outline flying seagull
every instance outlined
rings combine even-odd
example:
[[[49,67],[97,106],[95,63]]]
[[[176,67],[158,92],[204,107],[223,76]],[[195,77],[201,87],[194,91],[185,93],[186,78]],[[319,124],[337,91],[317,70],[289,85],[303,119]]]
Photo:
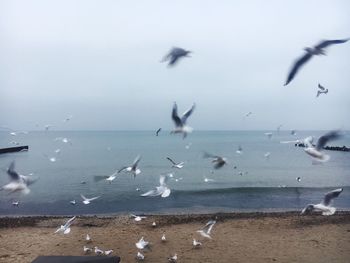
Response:
[[[11,193],[15,192],[19,192],[23,194],[27,194],[31,191],[28,187],[28,186],[34,183],[37,179],[32,177],[19,174],[15,171],[15,161],[12,161],[8,169],[7,168],[7,173],[10,179],[10,183],[7,184],[1,187],[0,190],[5,190],[10,192]]]
[[[273,133],[269,132],[264,133],[265,137],[266,135],[268,139],[271,139],[273,135]]]
[[[336,208],[331,206],[332,202],[333,199],[338,197],[341,193],[344,190],[341,188],[337,189],[336,189],[325,194],[324,198],[322,202],[318,204],[310,204],[305,207],[302,211],[301,214],[303,214],[311,212],[315,210],[316,211],[321,211],[322,213],[322,215],[332,215],[335,213],[336,209]]]
[[[180,169],[183,168],[184,164],[184,162],[181,162],[177,163],[173,161],[170,157],[165,158],[168,159],[172,164],[172,168],[176,168]]]
[[[146,219],[148,217],[144,216],[139,216],[132,214],[129,215],[134,218],[134,221],[138,222],[142,220],[142,219]]]
[[[241,145],[239,145],[237,150],[236,151],[237,154],[242,154],[243,152],[243,147],[242,149]]]
[[[100,180],[105,180],[110,183],[112,183],[112,181],[116,179],[118,172],[118,171],[114,172],[113,174],[104,176],[100,175],[94,176],[94,177],[95,182],[102,181]]]
[[[127,166],[123,167],[122,168],[118,170],[118,173],[120,173],[120,172],[126,170],[124,171],[131,172],[133,174],[134,178],[137,177],[135,176],[141,173],[141,170],[138,168],[137,167],[138,164],[141,159],[141,157],[139,156],[137,156],[134,161],[132,165],[131,166]]]
[[[314,160],[321,162],[325,162],[329,160],[330,156],[322,152],[323,147],[327,144],[327,142],[340,138],[342,135],[340,132],[336,130],[337,131],[331,131],[325,134],[319,138],[315,147],[310,143],[306,140],[304,140],[306,143],[306,147],[304,150],[307,154],[311,156]]]
[[[156,132],[156,136],[158,136],[160,131],[161,131],[161,128],[159,128]]]
[[[60,233],[58,232],[65,234],[69,234],[71,230],[70,227],[72,225],[76,218],[76,216],[75,216],[71,218],[65,223],[66,224],[60,226],[55,232],[56,233]]]
[[[149,242],[144,240],[144,237],[140,237],[142,238],[136,243],[135,244],[137,248],[143,250],[141,249],[149,248],[149,244],[150,246]]]
[[[331,45],[336,44],[341,44],[346,42],[350,39],[344,39],[342,40],[324,40],[315,46],[311,48],[309,47],[303,49],[307,52],[304,55],[296,60],[289,73],[286,81],[284,85],[288,85],[293,79],[301,67],[307,62],[315,55],[326,55],[325,51],[324,49]]]
[[[184,139],[187,135],[187,133],[191,133],[193,130],[192,128],[186,125],[187,118],[190,116],[195,108],[195,103],[193,103],[192,107],[183,114],[181,118],[178,116],[177,109],[177,105],[175,101],[173,106],[172,113],[172,120],[173,120],[175,124],[175,129],[170,133],[183,133],[183,137]]]
[[[316,97],[319,97],[320,94],[327,94],[328,93],[328,89],[324,88],[322,85],[318,84],[319,91],[318,89]]]
[[[200,235],[206,238],[212,239],[210,235],[211,232],[213,227],[216,223],[216,220],[211,220],[209,221],[208,221],[206,225],[201,229],[197,231]]]
[[[173,47],[168,53],[161,61],[161,62],[165,62],[168,61],[168,66],[170,67],[175,65],[179,60],[180,59],[184,57],[190,57],[189,53],[194,53],[191,51],[189,51],[182,48],[177,47]]]
[[[222,168],[226,163],[227,165],[227,161],[225,157],[223,157],[215,155],[209,154],[211,153],[204,152],[203,157],[204,158],[211,158],[212,160],[213,165],[214,163],[214,168],[217,169]]]
[[[81,194],[81,196],[83,200],[82,202],[86,205],[91,203],[90,202],[99,198],[100,196],[90,198],[86,198],[85,196]]]
[[[166,183],[168,176],[164,175],[161,175],[160,178],[160,186],[157,186],[155,190],[151,190],[141,195],[142,196],[144,197],[149,196],[159,196],[159,195],[164,198],[168,197],[170,195],[171,191],[171,189],[167,187]]]

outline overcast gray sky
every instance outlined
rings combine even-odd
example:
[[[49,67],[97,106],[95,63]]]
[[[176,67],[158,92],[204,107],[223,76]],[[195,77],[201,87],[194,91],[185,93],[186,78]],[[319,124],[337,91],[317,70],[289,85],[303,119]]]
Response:
[[[164,1],[114,1],[70,0],[48,1],[47,0],[0,1],[0,126],[8,126],[17,129],[37,129],[34,124],[39,124],[41,130],[45,124],[55,124],[57,129],[92,130],[115,130],[172,128],[173,124],[170,117],[172,105],[175,100],[181,113],[195,101],[198,106],[188,122],[195,130],[238,129],[274,129],[281,123],[285,129],[327,129],[339,128],[350,129],[349,117],[350,109],[350,43],[329,47],[327,57],[314,57],[287,87],[283,86],[292,62],[303,53],[303,47],[315,45],[322,39],[350,38],[350,1],[230,1]],[[172,46],[179,46],[194,51],[192,58],[184,59],[174,68],[167,68],[165,64],[158,62]],[[316,99],[317,86],[319,82],[329,89],[329,93]],[[65,124],[61,121],[69,115],[73,115],[71,122]],[[250,111],[254,113],[243,122],[243,116]]]

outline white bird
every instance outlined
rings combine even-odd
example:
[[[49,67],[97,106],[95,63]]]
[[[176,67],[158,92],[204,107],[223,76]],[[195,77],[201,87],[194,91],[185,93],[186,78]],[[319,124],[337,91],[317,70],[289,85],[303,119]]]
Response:
[[[267,139],[271,139],[273,135],[272,133],[268,132],[263,134],[265,135],[269,138]]]
[[[163,57],[163,59],[159,62],[164,62],[168,61],[168,67],[174,66],[178,61],[180,59],[184,57],[190,57],[190,55],[189,54],[193,52],[182,48],[177,47],[173,47],[168,53],[167,55]]]
[[[15,161],[12,161],[8,169],[7,168],[7,173],[10,179],[10,183],[7,184],[1,187],[0,190],[5,190],[10,192],[11,193],[15,192],[19,192],[23,194],[27,194],[31,191],[28,187],[28,186],[34,183],[37,179],[32,177],[19,174],[15,171]]]
[[[202,243],[198,241],[195,240],[197,239],[193,239],[193,246],[194,248],[198,248],[202,246]]]
[[[314,159],[313,160],[320,162],[325,162],[329,160],[330,156],[322,152],[322,150],[327,143],[328,142],[339,138],[343,135],[338,131],[330,131],[319,138],[315,147],[308,141],[306,139],[306,148],[303,150]]]
[[[141,173],[141,170],[137,168],[138,164],[141,159],[140,155],[139,157],[138,155],[131,166],[127,166],[123,167],[122,168],[118,170],[118,173],[120,173],[120,172],[126,170],[124,171],[131,172],[133,174],[134,178],[137,177],[135,176]]]
[[[211,153],[204,152],[203,157],[204,158],[211,158],[212,160],[213,165],[214,163],[214,168],[217,169],[222,168],[226,163],[227,165],[227,159],[224,157],[219,156],[210,154]]]
[[[105,180],[111,184],[116,178],[118,173],[118,171],[114,172],[113,174],[104,176],[105,175],[100,175],[94,176],[94,178],[95,182],[102,181],[100,180]]]
[[[284,85],[286,86],[290,83],[301,67],[315,55],[325,55],[325,51],[324,49],[329,46],[335,44],[341,44],[346,42],[350,39],[344,39],[342,40],[324,40],[322,41],[317,45],[311,48],[309,47],[303,49],[307,52],[303,55],[303,56],[296,60],[289,73],[286,81]]]
[[[55,232],[56,233],[60,233],[58,232],[65,234],[69,234],[71,230],[70,226],[72,225],[76,218],[76,216],[75,216],[71,218],[65,223],[66,224],[60,226]]]
[[[91,243],[92,241],[91,236],[90,238],[89,234],[87,234],[85,239],[87,243]]]
[[[297,177],[296,179],[298,183],[299,182],[301,181],[301,177]]]
[[[18,207],[20,202],[19,201],[16,201],[12,202],[12,205]]]
[[[213,227],[216,223],[216,220],[212,220],[208,221],[206,225],[201,229],[197,231],[200,235],[206,238],[212,239],[210,235]]]
[[[85,254],[90,254],[88,253],[92,252],[92,249],[84,245],[83,250]]]
[[[56,149],[55,152],[57,154],[58,154],[62,151],[60,149]]]
[[[104,254],[107,256],[111,255],[113,252],[113,250],[108,250],[103,252],[105,253]]]
[[[142,250],[146,248],[149,248],[149,242],[144,240],[144,237],[140,237],[142,238],[136,243],[135,244],[137,248]]]
[[[70,203],[72,205],[76,205],[76,200],[71,200]]]
[[[146,258],[145,257],[142,253],[138,252],[136,256],[136,259],[142,261]]]
[[[184,164],[184,162],[181,162],[177,163],[173,161],[170,157],[166,157],[166,159],[168,159],[172,164],[172,168],[176,168],[180,169],[183,168]]]
[[[90,198],[86,198],[85,196],[81,194],[82,195],[80,195],[83,200],[82,202],[86,205],[91,203],[90,202],[99,198],[100,196]]]
[[[243,152],[243,147],[242,149],[241,145],[239,145],[237,150],[236,153],[238,154],[242,154]]]
[[[194,129],[186,125],[187,120],[188,118],[193,112],[195,108],[195,103],[193,103],[192,107],[183,114],[181,118],[178,115],[176,102],[175,101],[173,106],[172,113],[172,120],[174,121],[175,125],[175,129],[171,131],[172,134],[181,133],[183,134],[183,138],[184,138],[188,135],[187,134],[192,132],[193,130]]]
[[[152,190],[149,191],[141,195],[142,196],[144,197],[149,196],[159,196],[159,195],[164,198],[168,197],[170,195],[171,191],[171,190],[166,184],[166,183],[168,176],[166,175],[161,175],[160,178],[160,186],[157,186],[156,189]]]
[[[264,157],[268,160],[270,157],[271,153],[270,152],[266,152],[264,155]]]
[[[97,247],[94,247],[94,250],[95,254],[99,255],[103,255],[104,253],[105,252]]]
[[[213,182],[216,180],[209,178],[206,177],[202,180],[204,180],[204,182],[208,183],[209,182]]]
[[[174,262],[172,263],[177,262],[178,256],[177,258],[177,254],[175,252],[174,256],[168,257],[168,261],[170,262]]]
[[[155,221],[152,223],[152,227],[156,227],[157,225]]]
[[[327,94],[328,93],[328,89],[324,88],[322,85],[318,84],[318,88],[320,89],[318,89],[316,97],[319,97],[320,94]]]
[[[138,222],[142,220],[142,219],[146,219],[148,217],[144,216],[139,216],[132,214],[129,215],[134,218],[134,221]]]
[[[164,233],[161,238],[162,243],[163,242],[166,242],[166,238]]]
[[[337,189],[336,189],[325,194],[325,196],[322,202],[318,204],[310,204],[305,207],[302,211],[301,214],[308,213],[314,211],[321,211],[322,213],[322,215],[326,215],[326,216],[335,214],[336,208],[331,206],[333,199],[338,197],[341,193],[344,190],[341,188]]]

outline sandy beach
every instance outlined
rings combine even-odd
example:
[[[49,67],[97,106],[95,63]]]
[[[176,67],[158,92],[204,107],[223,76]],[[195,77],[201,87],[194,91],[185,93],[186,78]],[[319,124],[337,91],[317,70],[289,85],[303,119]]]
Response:
[[[345,262],[349,262],[350,254],[350,212],[341,212],[329,217],[318,215],[301,216],[296,212],[286,212],[284,213],[233,213],[201,215],[161,215],[149,216],[141,222],[136,222],[128,216],[102,217],[78,217],[69,235],[53,234],[57,227],[65,222],[68,217],[38,217],[0,218],[0,262],[30,262],[40,255],[83,255],[82,249],[84,245],[91,247],[97,246],[102,249],[114,249],[114,255],[121,256],[121,262],[134,262],[137,251],[135,244],[142,236],[151,243],[151,251],[143,251],[146,257],[145,262],[167,262],[167,257],[177,252],[179,262]],[[212,240],[202,238],[196,232],[210,219],[217,217],[217,222],[212,233]],[[204,243],[202,248],[194,249],[191,242],[194,237]],[[87,245],[85,237],[88,232],[93,242]],[[161,243],[161,237],[164,232],[167,239],[166,243]],[[155,228],[151,226],[153,220],[158,224]]]

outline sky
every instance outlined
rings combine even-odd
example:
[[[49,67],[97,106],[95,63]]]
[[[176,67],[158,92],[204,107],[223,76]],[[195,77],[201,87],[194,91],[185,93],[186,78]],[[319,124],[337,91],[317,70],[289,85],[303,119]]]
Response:
[[[176,1],[156,0],[143,1],[81,0],[30,0],[0,1],[0,126],[20,130],[43,130],[46,124],[54,125],[53,130],[135,130],[172,129],[171,111],[173,103],[177,101],[179,113],[185,112],[195,101],[197,107],[187,123],[196,130],[273,130],[282,123],[282,129],[313,130],[350,129],[349,115],[350,111],[350,43],[329,47],[326,56],[313,57],[288,86],[283,86],[293,61],[302,55],[304,47],[313,46],[323,39],[341,39],[350,37],[350,1],[303,1],[299,0],[287,1],[226,1],[180,0]],[[183,59],[176,67],[170,68],[159,61],[174,45],[193,51],[192,57]],[[329,89],[329,93],[316,99],[318,82]],[[70,115],[74,117],[68,122],[62,121]],[[244,118],[245,113],[252,111],[251,116]]]

